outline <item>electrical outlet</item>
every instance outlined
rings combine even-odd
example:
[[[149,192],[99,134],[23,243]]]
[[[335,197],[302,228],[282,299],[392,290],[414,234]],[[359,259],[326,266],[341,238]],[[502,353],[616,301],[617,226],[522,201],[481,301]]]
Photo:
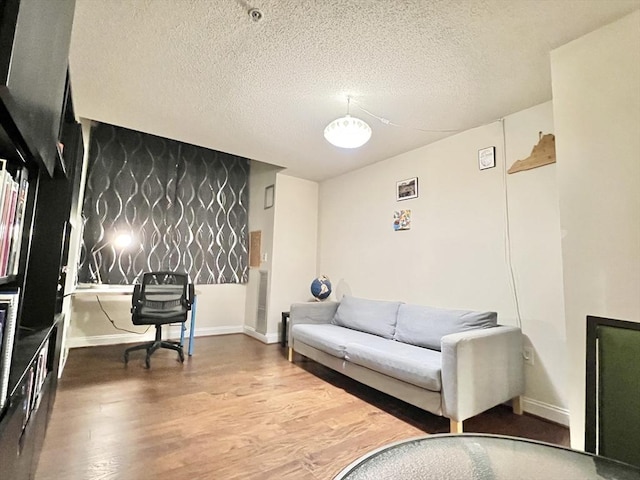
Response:
[[[533,347],[529,346],[523,348],[523,350],[522,354],[524,359],[524,363],[528,365],[533,366],[534,364],[534,351]]]

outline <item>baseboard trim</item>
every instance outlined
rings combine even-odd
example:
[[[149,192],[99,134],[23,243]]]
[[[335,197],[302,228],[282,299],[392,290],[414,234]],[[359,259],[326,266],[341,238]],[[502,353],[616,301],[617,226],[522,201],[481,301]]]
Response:
[[[244,326],[243,333],[256,339],[264,343],[268,344],[279,343],[278,333],[262,334],[256,331],[254,327]]]
[[[133,343],[151,341],[154,339],[154,329],[151,329],[144,334],[124,333],[119,333],[107,335],[102,335],[79,337],[68,337],[67,342],[68,348],[75,348],[97,346]],[[243,333],[243,326],[227,326],[225,327],[210,327],[196,328],[194,332],[194,337]],[[169,329],[169,338],[178,338],[180,335],[180,326],[174,326]],[[189,332],[186,332],[187,337]]]
[[[563,408],[533,399],[527,397],[523,397],[522,400],[524,412],[546,419],[564,426],[569,427],[570,419],[568,409]]]

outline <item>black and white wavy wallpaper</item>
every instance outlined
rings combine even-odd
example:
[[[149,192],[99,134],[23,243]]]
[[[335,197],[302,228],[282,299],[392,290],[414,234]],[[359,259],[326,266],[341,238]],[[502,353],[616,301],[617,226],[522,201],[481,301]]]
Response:
[[[246,283],[248,279],[248,198],[249,160],[228,154],[106,124],[98,124],[92,128],[87,179],[83,209],[84,232],[79,277],[80,282],[95,282],[97,267],[103,284],[130,284],[145,271],[169,270],[187,272],[194,283],[205,284],[228,283]],[[131,234],[132,242],[126,247],[116,246],[116,238],[123,234]]]

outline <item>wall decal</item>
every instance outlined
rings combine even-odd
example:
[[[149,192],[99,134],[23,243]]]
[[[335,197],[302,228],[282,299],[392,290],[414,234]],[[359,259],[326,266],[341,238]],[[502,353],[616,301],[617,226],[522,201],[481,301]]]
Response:
[[[517,172],[531,169],[554,163],[556,162],[555,143],[555,136],[552,134],[544,134],[539,131],[539,141],[533,148],[530,156],[525,159],[518,160],[508,169],[507,173],[511,174]]]

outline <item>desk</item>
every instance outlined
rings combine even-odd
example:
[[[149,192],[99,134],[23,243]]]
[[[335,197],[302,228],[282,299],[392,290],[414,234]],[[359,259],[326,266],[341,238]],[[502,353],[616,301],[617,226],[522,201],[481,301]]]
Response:
[[[127,295],[131,296],[133,294],[134,286],[132,285],[98,285],[88,284],[91,286],[85,286],[81,284],[72,292],[72,296],[85,295],[95,295],[96,297],[100,295]],[[197,291],[195,291],[190,317],[189,340],[188,355],[192,357],[194,349],[194,333],[196,312],[197,300]],[[181,329],[180,344],[184,346],[185,326]]]
[[[444,434],[411,439],[399,442],[377,449],[355,461],[339,473],[334,480],[372,480],[376,479],[395,480],[457,480],[461,479],[478,480],[548,480],[552,479],[575,480],[596,480],[600,479],[637,480],[640,476],[640,469],[614,460],[558,446],[512,437],[477,434]]]

